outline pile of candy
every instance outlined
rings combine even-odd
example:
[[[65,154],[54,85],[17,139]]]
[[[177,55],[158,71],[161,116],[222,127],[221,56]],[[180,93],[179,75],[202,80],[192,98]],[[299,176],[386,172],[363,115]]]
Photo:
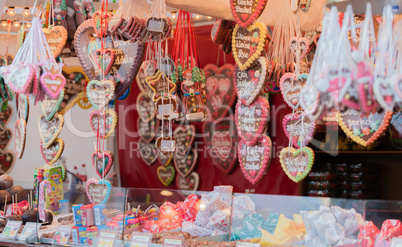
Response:
[[[402,238],[402,232],[401,221],[389,219],[384,221],[380,231],[374,224],[372,221],[368,222],[364,225],[360,226],[360,233],[358,237],[361,241],[363,246],[371,247],[380,246],[390,246],[392,238],[397,237]]]

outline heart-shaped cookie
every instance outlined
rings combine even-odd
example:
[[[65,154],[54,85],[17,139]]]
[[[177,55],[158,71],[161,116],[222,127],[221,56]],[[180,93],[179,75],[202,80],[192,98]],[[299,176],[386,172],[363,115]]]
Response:
[[[174,137],[176,141],[176,152],[177,152],[182,155],[186,154],[191,148],[196,134],[194,125],[189,125],[187,126],[181,126],[177,128],[174,132]]]
[[[39,132],[45,148],[49,148],[50,146],[53,142],[58,136],[62,129],[64,122],[64,120],[63,116],[59,114],[55,114],[54,118],[50,121],[46,120],[46,118],[43,114],[39,119],[38,122]]]
[[[232,14],[235,19],[236,23],[242,28],[246,28],[256,20],[262,13],[268,1],[269,0],[253,0],[255,1],[247,0],[230,0],[230,6]]]
[[[99,49],[95,51],[94,56],[95,61],[99,70],[102,71],[105,77],[109,72],[113,65],[115,60],[115,54],[114,49],[113,49],[107,48],[109,49]]]
[[[53,26],[52,28],[48,29],[44,28],[43,31],[47,42],[49,46],[50,50],[55,58],[59,56],[63,50],[66,44],[68,35],[67,30],[62,26]]]
[[[285,102],[286,103],[294,110],[298,110],[299,106],[300,93],[302,89],[306,84],[307,78],[308,78],[308,74],[300,74],[298,78],[296,74],[290,73],[286,73],[281,77],[280,82],[280,86],[281,92]]]
[[[176,185],[178,189],[188,191],[197,191],[199,186],[200,180],[199,174],[195,172],[192,172],[189,176],[185,177],[177,176],[176,179]]]
[[[138,94],[136,102],[137,106],[137,110],[138,114],[142,121],[147,122],[151,121],[155,116],[156,112],[154,103],[149,96],[144,93],[140,92],[142,93]]]
[[[86,186],[86,193],[90,202],[93,204],[105,204],[108,200],[109,199],[112,188],[111,182],[110,182],[106,180],[100,180],[93,178],[92,178],[87,181]]]
[[[260,94],[268,74],[267,69],[268,60],[264,57],[260,57],[255,64],[248,69],[249,70],[241,71],[237,65],[235,65],[235,70],[234,79],[237,96],[239,97],[243,104],[248,105],[254,102],[255,100]]]
[[[309,49],[309,45],[310,43],[308,39],[304,37],[292,37],[290,40],[290,49],[294,56],[296,57],[297,55],[298,52],[301,60],[303,58],[307,53]]]
[[[15,151],[18,158],[21,159],[23,155],[25,147],[26,135],[26,121],[23,119],[19,119],[16,121],[15,128]]]
[[[174,137],[164,137],[160,136],[162,137],[157,138],[155,144],[155,146],[159,152],[161,152],[163,155],[168,156],[172,154],[176,149],[176,142]]]
[[[27,122],[28,121],[29,109],[29,99],[26,95],[22,94],[19,94],[18,97],[18,119],[23,119]]]
[[[157,169],[157,175],[162,184],[166,186],[170,185],[174,180],[175,174],[175,170],[173,166],[170,165],[166,167],[162,166],[159,166]]]
[[[295,149],[291,147],[287,147],[282,149],[280,153],[280,162],[283,169],[289,178],[295,182],[299,182],[307,176],[311,169],[314,162],[315,157],[314,153],[312,149],[308,147],[304,147],[300,149]]]
[[[19,93],[24,93],[29,94],[29,90],[32,84],[35,75],[35,71],[34,67],[30,64],[19,64],[14,66],[13,66],[9,72],[9,73],[5,79],[5,80],[7,84],[14,92]]]
[[[167,77],[163,72],[159,71],[158,71],[155,76],[151,77],[147,77],[146,80],[149,89],[151,89],[150,96],[151,97],[153,101],[155,101],[162,96],[165,96],[170,95],[174,93],[176,89],[176,84]]]
[[[0,175],[5,173],[9,173],[12,169],[14,165],[15,161],[13,153],[9,152],[4,152],[6,153],[0,153]]]
[[[53,117],[58,111],[62,101],[64,97],[64,90],[62,90],[58,96],[57,96],[53,99],[45,95],[44,99],[40,102],[41,108],[46,120],[50,121]]]
[[[48,70],[41,75],[40,79],[41,85],[45,92],[49,97],[53,99],[57,97],[63,89],[65,85],[66,81],[65,77],[62,75],[61,70],[62,64],[60,68],[58,65],[49,65],[48,66]]]
[[[113,99],[119,98],[129,87],[134,80],[141,65],[143,59],[146,43],[141,44],[138,42],[126,42],[118,40],[114,40],[111,36],[105,36],[104,39],[105,45],[105,49],[109,48],[114,49],[115,55],[115,61],[106,79],[118,81]],[[95,33],[94,24],[92,20],[87,20],[80,25],[75,33],[74,44],[77,55],[86,75],[92,80],[100,80],[100,76],[95,74],[95,68],[96,64],[92,63],[92,58],[95,52],[99,47],[92,50],[92,53],[88,54],[88,45],[93,41],[101,43],[99,38],[94,38],[93,34]]]
[[[251,146],[255,144],[259,138],[263,135],[268,119],[269,108],[269,104],[267,99],[262,97],[258,97],[256,101],[252,104],[248,106],[241,103],[241,100],[238,100],[236,107],[235,119],[239,136],[247,145]]]
[[[187,177],[194,169],[197,161],[198,155],[197,150],[195,149],[190,149],[187,153],[183,154],[183,155],[178,152],[174,152],[174,163],[177,170],[179,174],[183,177]]]
[[[143,62],[139,71],[136,77],[136,81],[140,90],[144,93],[148,95],[149,90],[148,85],[145,78],[154,76],[156,67],[156,62],[153,60],[149,60]]]
[[[12,131],[9,129],[4,129],[4,130],[0,132],[0,152],[4,152],[7,148],[12,137]]]
[[[357,143],[363,146],[367,146],[371,144],[381,136],[385,131],[387,129],[393,114],[393,112],[389,111],[384,111],[381,113],[375,112],[368,115],[360,112],[353,109],[349,109],[344,112],[337,114],[338,123],[347,136]]]
[[[316,126],[316,122],[311,120],[308,116],[304,116],[301,114],[290,114],[285,115],[282,123],[283,125],[283,129],[286,135],[292,142],[294,147],[298,148],[301,146],[307,146],[310,141],[312,140]]]
[[[154,138],[156,134],[157,130],[159,126],[159,120],[158,122],[155,118],[148,122],[143,122],[139,117],[137,121],[137,126],[139,134],[141,139],[147,143],[150,143]]]
[[[62,139],[58,138],[56,138],[56,139],[48,148],[44,147],[44,144],[42,140],[40,143],[40,148],[42,156],[46,163],[50,165],[54,164],[60,157],[62,154],[64,150],[64,142]]]
[[[204,122],[203,128],[204,138],[205,142],[208,147],[209,153],[210,158],[213,164],[225,173],[228,174],[233,171],[236,166],[238,160],[237,155],[237,148],[238,142],[237,131],[232,115],[231,117],[219,119],[214,122]]]
[[[62,102],[60,106],[62,109],[59,114],[63,114],[66,112],[77,102],[78,98],[77,96],[81,94],[86,97],[81,97],[86,100],[82,102],[85,106],[89,108],[92,106],[88,99],[84,93],[88,80],[82,68],[78,66],[70,67],[64,66],[62,72],[66,79],[66,83],[64,89],[64,97]]]
[[[106,109],[108,110],[96,110],[91,112],[90,117],[90,123],[92,128],[96,135],[100,137],[102,139],[106,139],[112,135],[115,130],[115,129],[117,122],[117,115],[115,111],[111,109]]]
[[[245,141],[241,140],[238,147],[239,157],[239,161],[242,172],[246,179],[253,184],[256,184],[265,174],[268,167],[270,163],[271,157],[271,149],[272,145],[271,141],[269,137],[264,134],[256,143],[255,145],[251,146],[247,145]]]
[[[157,150],[155,147],[154,143],[148,143],[143,140],[140,138],[138,145],[140,155],[143,161],[149,166],[150,166],[156,161],[157,157]]]
[[[88,83],[87,88],[87,96],[93,106],[97,109],[102,109],[106,107],[109,102],[113,97],[115,89],[115,86],[113,81],[109,80],[101,81],[93,80]]]
[[[179,114],[178,115],[178,110],[176,98],[175,96],[171,96],[169,97],[161,97],[156,100],[154,109],[156,110],[157,118],[161,120],[162,120],[162,118],[165,120],[169,120],[178,118]]]
[[[255,63],[255,61],[259,59],[265,46],[265,42],[267,31],[265,24],[260,22],[256,22],[246,28],[241,28],[238,24],[234,29],[232,35],[232,49],[233,55],[238,66],[240,70],[246,70]]]
[[[236,99],[233,79],[234,75],[234,66],[231,64],[226,64],[221,67],[219,67],[213,64],[207,64],[203,69],[206,78],[205,87],[205,103],[208,110],[208,117],[212,120],[218,119],[226,116],[231,113],[231,109]]]
[[[92,154],[92,158],[91,158],[93,166],[94,167],[96,172],[100,178],[105,178],[106,176],[109,172],[113,164],[114,158],[113,154],[111,152],[107,151],[102,152],[96,151]]]
[[[0,111],[0,129],[4,129],[7,125],[11,118],[11,116],[13,112],[13,108],[9,105],[7,105],[6,109],[2,111]]]
[[[159,152],[158,151],[157,158],[158,160],[161,165],[165,166],[165,167],[169,165],[173,159],[173,154],[169,155],[171,156],[166,156]]]

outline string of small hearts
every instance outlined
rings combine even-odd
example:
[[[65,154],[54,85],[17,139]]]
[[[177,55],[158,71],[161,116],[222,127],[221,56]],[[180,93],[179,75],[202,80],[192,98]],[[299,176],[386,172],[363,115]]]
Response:
[[[290,38],[290,49],[295,56],[296,63],[295,66],[295,73],[287,73],[283,75],[280,81],[280,89],[285,102],[292,108],[292,113],[285,115],[283,122],[283,129],[286,135],[289,139],[289,144],[287,148],[283,148],[280,152],[280,162],[283,169],[289,178],[294,181],[298,182],[304,179],[310,171],[314,162],[314,153],[312,149],[307,146],[313,136],[315,129],[315,122],[306,117],[300,107],[299,100],[300,91],[304,86],[308,77],[308,74],[300,74],[301,61],[309,48],[306,39],[301,37],[300,26],[300,12],[297,12],[296,34],[297,36]]]
[[[268,60],[262,56],[265,47],[267,34],[267,27],[262,22],[254,22],[265,8],[267,1],[261,0],[256,5],[251,1],[244,1],[230,0],[232,13],[237,23],[233,31],[232,38],[232,50],[236,63],[234,70],[234,78],[237,95],[239,99],[236,105],[235,120],[240,141],[238,147],[238,157],[241,169],[246,179],[253,184],[255,184],[260,181],[267,171],[271,158],[271,148],[272,144],[270,138],[265,134],[269,115],[269,102],[262,94],[262,88],[267,76]]]

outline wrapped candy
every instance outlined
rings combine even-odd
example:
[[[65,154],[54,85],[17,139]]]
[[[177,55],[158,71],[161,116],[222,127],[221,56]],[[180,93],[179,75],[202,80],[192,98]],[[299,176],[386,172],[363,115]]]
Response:
[[[401,223],[399,220],[389,219],[384,221],[382,227],[381,226],[381,231],[378,237],[381,240],[389,239],[394,237],[398,237],[402,234],[401,229]]]
[[[371,220],[367,224],[363,225],[360,226],[360,233],[358,237],[359,239],[364,240],[361,242],[364,242],[365,246],[369,247],[373,247],[378,235],[380,234],[380,231]]]
[[[194,236],[204,237],[207,236],[211,236],[213,232],[213,230],[203,227],[199,226],[192,222],[184,221],[182,224],[182,230],[183,232],[187,232]]]
[[[243,220],[246,216],[251,214],[251,213],[255,212],[255,205],[251,198],[246,195],[239,195],[241,196],[234,197],[233,201],[232,218],[232,227],[235,228],[242,225],[243,224]]]
[[[196,217],[198,211],[197,207],[199,203],[199,198],[195,195],[189,195],[182,203],[178,204],[180,203],[175,204],[177,205],[181,212],[180,214],[184,222],[185,221],[194,221]]]
[[[145,222],[142,229],[143,232],[156,233],[163,231],[163,226],[162,228],[161,221],[159,220],[149,220]]]
[[[277,213],[271,213],[268,217],[263,223],[261,226],[262,228],[271,234],[273,234],[275,230],[276,226],[278,222],[279,216]]]

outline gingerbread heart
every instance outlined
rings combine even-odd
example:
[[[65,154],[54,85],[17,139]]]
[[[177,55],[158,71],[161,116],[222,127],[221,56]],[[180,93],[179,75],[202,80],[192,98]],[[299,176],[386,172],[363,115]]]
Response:
[[[113,99],[117,99],[124,94],[134,80],[142,63],[146,44],[145,43],[141,44],[137,42],[126,42],[118,40],[114,40],[112,37],[108,35],[104,37],[105,49],[109,48],[114,49],[115,55],[115,62],[106,78],[109,80],[119,81],[116,87]],[[92,80],[100,80],[100,76],[95,74],[95,68],[96,64],[92,63],[92,58],[95,52],[99,47],[92,49],[90,54],[88,54],[88,46],[93,41],[101,43],[99,38],[94,38],[95,31],[93,20],[87,20],[80,25],[75,33],[74,44],[77,55],[86,75]]]
[[[393,112],[389,111],[384,111],[380,113],[376,112],[367,114],[363,114],[360,112],[353,109],[349,109],[343,112],[337,114],[338,123],[347,136],[357,143],[363,146],[367,146],[371,144],[381,136],[387,129],[393,114]]]
[[[294,147],[298,148],[301,146],[307,146],[310,141],[312,140],[316,126],[316,122],[311,120],[308,116],[304,116],[301,114],[287,114],[284,118],[282,123],[284,132],[288,138],[292,142]]]
[[[29,93],[29,90],[32,84],[32,82],[36,73],[34,67],[30,64],[20,64],[13,66],[9,72],[9,73],[5,79],[5,80],[7,84],[14,92],[19,93]]]
[[[281,92],[285,102],[290,107],[295,110],[298,110],[299,106],[300,93],[302,89],[306,84],[307,78],[308,78],[308,74],[300,74],[298,78],[296,74],[290,73],[286,73],[281,77],[280,82],[280,86]]]
[[[161,152],[163,155],[168,156],[172,154],[176,149],[176,142],[174,137],[164,137],[160,136],[162,137],[157,138],[155,144],[155,146],[159,152]]]
[[[142,121],[147,122],[151,121],[151,119],[154,119],[156,112],[154,103],[149,96],[144,93],[139,93],[141,94],[138,94],[136,102],[137,106],[137,110],[138,114]]]
[[[21,159],[23,155],[25,147],[26,137],[26,121],[23,119],[19,119],[16,121],[15,128],[15,151],[17,155],[18,158]]]
[[[243,104],[248,105],[254,102],[256,98],[260,95],[262,88],[268,75],[267,71],[268,61],[265,57],[260,57],[254,65],[247,70],[243,71],[239,69],[239,67],[235,64],[235,70],[234,79],[237,96],[239,97]]]
[[[260,57],[265,46],[265,42],[267,31],[265,24],[260,22],[256,22],[246,28],[241,28],[238,24],[234,29],[232,35],[232,49],[233,55],[238,66],[240,70],[246,70],[256,62]]]
[[[292,37],[290,40],[290,49],[294,56],[296,57],[298,52],[300,59],[304,58],[304,57],[307,53],[309,49],[309,45],[310,43],[308,39],[303,37]]]
[[[102,139],[106,139],[112,135],[115,130],[115,129],[117,122],[117,115],[115,111],[111,109],[106,109],[108,110],[96,110],[91,112],[90,117],[90,122],[91,126],[97,137],[99,137]]]
[[[267,99],[262,97],[258,97],[256,101],[252,104],[248,106],[242,104],[240,100],[237,102],[236,107],[235,119],[239,136],[247,145],[251,146],[255,144],[259,138],[263,135],[268,119],[269,108],[269,104]]]
[[[176,152],[177,152],[182,155],[186,154],[190,149],[194,140],[195,136],[195,126],[193,125],[187,125],[189,126],[179,127],[174,131],[174,137],[176,141]]]
[[[169,96],[171,97],[161,97],[156,100],[155,105],[156,112],[157,116],[158,119],[163,120],[161,119],[168,120],[174,119],[178,118],[179,114],[178,113],[177,102],[174,96]]]
[[[6,109],[2,111],[0,111],[0,129],[4,129],[7,125],[11,118],[11,116],[13,112],[13,108],[9,105],[7,105]]]
[[[147,122],[142,121],[139,117],[137,121],[137,126],[139,134],[141,139],[147,143],[150,143],[154,138],[156,134],[157,130],[159,126],[159,121],[155,120],[157,119],[152,119],[151,121]]]
[[[180,152],[175,152],[174,155],[174,163],[177,170],[179,174],[183,177],[187,177],[194,169],[197,161],[198,155],[197,150],[195,149],[190,149],[187,153],[183,154],[178,153]]]
[[[46,118],[43,114],[39,119],[38,122],[39,132],[45,148],[49,148],[50,146],[53,142],[58,136],[62,129],[64,122],[63,116],[59,114],[55,114],[54,118],[50,121],[46,120]]]
[[[237,148],[238,140],[236,128],[232,117],[225,118],[219,119],[214,122],[205,122],[203,126],[204,139],[209,151],[209,155],[211,160],[214,165],[227,174],[229,174],[235,167],[237,163]]]
[[[19,94],[18,97],[18,117],[19,119],[23,119],[27,122],[28,121],[29,109],[29,99],[26,95],[22,94]]]
[[[236,22],[240,27],[245,28],[246,28],[256,20],[262,13],[268,1],[269,0],[257,0],[253,1],[243,0],[230,0],[230,6],[232,14]]]
[[[173,154],[172,154],[168,156],[163,155],[162,153],[158,152],[157,157],[158,160],[160,164],[166,167],[167,166],[170,164],[173,158]]]
[[[93,204],[106,204],[106,203],[109,199],[111,193],[112,187],[111,182],[110,182],[106,180],[98,180],[94,178],[92,178],[87,181],[86,186],[86,193],[90,202]]]
[[[95,51],[94,56],[95,61],[99,70],[102,71],[105,77],[109,72],[113,65],[115,60],[115,53],[113,49],[107,48],[109,49],[99,49]]]
[[[53,99],[57,97],[63,89],[65,85],[66,81],[65,77],[62,75],[61,70],[63,65],[52,64],[50,65],[44,66],[44,70],[45,72],[41,75],[40,79],[41,85],[44,90],[48,96]]]
[[[112,153],[108,151],[101,152],[97,151],[96,151],[92,154],[92,158],[91,158],[93,166],[94,167],[96,172],[100,178],[105,178],[106,176],[109,172],[112,166],[114,159],[114,157]]]
[[[152,143],[147,143],[143,140],[140,138],[138,145],[140,155],[143,161],[149,166],[150,166],[156,161],[157,157],[157,149],[156,149],[154,144]]]
[[[115,87],[114,82],[110,80],[102,81],[93,80],[88,83],[87,88],[87,94],[88,98],[93,106],[97,109],[102,109],[106,107],[111,99],[113,98]]]
[[[162,184],[166,186],[170,185],[174,180],[175,174],[175,170],[173,166],[170,165],[166,167],[162,166],[159,166],[157,169],[157,175]]]
[[[295,149],[291,147],[287,147],[282,149],[280,153],[280,162],[283,169],[289,178],[295,182],[299,182],[307,176],[311,169],[314,162],[314,157],[315,159],[314,153],[312,149],[308,147],[304,147],[300,149]]]
[[[246,179],[254,185],[264,176],[268,167],[270,163],[271,155],[271,148],[272,144],[270,138],[264,134],[256,144],[251,146],[247,145],[245,141],[241,140],[238,147],[239,157],[239,161],[242,172]]]
[[[151,77],[154,76],[156,67],[156,62],[153,60],[149,60],[143,62],[139,71],[136,77],[136,81],[141,92],[148,94],[149,89],[146,80],[147,77]]]
[[[46,120],[50,121],[53,117],[59,110],[59,108],[64,97],[64,90],[62,90],[58,96],[57,96],[53,99],[45,95],[44,99],[40,102],[41,108]]]
[[[12,131],[9,129],[4,129],[4,130],[0,132],[0,152],[4,152],[8,146],[10,141],[12,137]]]
[[[58,138],[56,138],[56,139],[48,148],[44,147],[44,144],[42,140],[40,143],[40,148],[42,156],[46,163],[50,165],[54,164],[60,157],[62,154],[64,150],[64,142],[62,139]]]
[[[9,152],[4,152],[6,153],[0,153],[0,175],[2,174],[9,173],[12,169],[14,165],[15,161],[13,153]]]
[[[44,27],[43,32],[44,34],[47,42],[49,46],[50,50],[53,55],[54,59],[60,55],[64,48],[66,44],[68,36],[67,31],[63,26],[54,26],[46,30]]]
[[[59,112],[62,114],[67,111],[75,104],[78,99],[78,95],[87,96],[83,93],[86,87],[87,82],[87,78],[82,68],[78,66],[72,67],[64,66],[62,72],[66,79],[66,83],[64,89],[64,97],[62,102],[60,106],[63,109]],[[82,100],[86,107],[91,107],[89,100],[85,96],[85,100],[86,101]]]
[[[187,177],[176,176],[176,185],[178,189],[188,191],[197,191],[199,186],[200,180],[199,174],[195,172],[193,172]]]
[[[213,64],[207,64],[203,69],[206,78],[205,87],[205,103],[208,110],[208,116],[213,120],[224,117],[231,113],[231,109],[236,99],[233,79],[234,75],[234,66],[231,64],[226,64],[221,67],[219,67]]]

